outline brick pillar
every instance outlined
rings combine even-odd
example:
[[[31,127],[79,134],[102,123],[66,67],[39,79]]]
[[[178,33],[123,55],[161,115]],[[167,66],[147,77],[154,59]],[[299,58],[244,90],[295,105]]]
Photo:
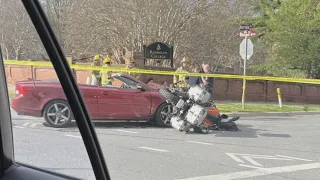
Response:
[[[72,64],[74,64],[73,60],[71,55],[66,55],[66,60],[67,58],[68,63],[70,66],[70,68]],[[75,79],[77,79],[76,74],[76,70],[72,68],[71,67],[72,73]]]
[[[136,67],[139,68],[143,69],[144,67],[144,56],[143,52],[134,52],[133,57],[134,60],[136,64]]]

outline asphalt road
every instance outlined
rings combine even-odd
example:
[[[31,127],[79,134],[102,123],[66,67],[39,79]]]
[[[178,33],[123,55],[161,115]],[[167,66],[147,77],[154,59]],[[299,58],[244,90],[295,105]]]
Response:
[[[241,118],[238,123],[242,132],[230,132],[216,131],[208,135],[191,133],[187,134],[182,133],[170,128],[160,128],[147,126],[143,123],[121,124],[96,124],[96,129],[112,178],[116,180],[210,180],[216,179],[221,180],[241,179],[248,180],[265,180],[269,179],[276,180],[320,180],[320,174],[320,116],[314,115],[310,116],[278,117],[255,117]],[[58,172],[86,179],[94,179],[93,172],[81,137],[76,127],[65,129],[56,129],[44,126],[41,118],[17,116],[13,111],[12,115],[14,128],[15,157],[17,161]]]

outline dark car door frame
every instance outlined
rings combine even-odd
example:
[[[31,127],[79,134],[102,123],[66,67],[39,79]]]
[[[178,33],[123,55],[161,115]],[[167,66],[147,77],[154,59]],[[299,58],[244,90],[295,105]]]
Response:
[[[37,31],[51,61],[56,72],[71,108],[74,113],[75,118],[90,160],[96,179],[101,180],[109,180],[110,176],[102,153],[94,127],[90,119],[78,87],[71,70],[60,46],[41,6],[38,0],[22,0],[23,4],[29,15]],[[0,126],[1,162],[0,167],[1,165],[0,179],[8,179],[13,180],[17,179],[21,180],[28,179],[44,179],[48,180],[59,179],[76,179],[47,171],[14,163],[13,139],[12,132],[12,126],[9,99],[7,88],[3,59],[1,54],[0,71],[0,113],[1,115]]]
[[[13,139],[12,124],[10,107],[6,76],[5,71],[3,58],[2,54],[1,45],[0,48],[0,112],[1,116],[0,123],[0,155],[0,180],[21,180],[36,179],[43,180],[41,179],[52,180],[64,180],[68,179],[72,180],[73,179],[78,180],[78,178],[75,178],[64,175],[58,173],[52,172],[27,165],[22,164],[14,162],[14,152]]]

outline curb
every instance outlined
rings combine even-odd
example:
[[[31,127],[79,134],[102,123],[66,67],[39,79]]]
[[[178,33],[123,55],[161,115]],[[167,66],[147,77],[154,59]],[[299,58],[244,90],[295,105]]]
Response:
[[[305,115],[320,115],[320,111],[307,111],[309,112],[301,111],[297,111],[295,112],[262,112],[244,113],[236,113],[238,112],[230,113],[224,113],[227,115],[231,117],[235,115],[238,116],[243,117],[247,117],[264,116],[288,116]]]

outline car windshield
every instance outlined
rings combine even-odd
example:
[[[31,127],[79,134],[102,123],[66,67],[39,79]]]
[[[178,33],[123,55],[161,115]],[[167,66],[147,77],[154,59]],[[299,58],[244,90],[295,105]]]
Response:
[[[317,157],[320,147],[317,139],[320,113],[320,0],[87,0],[38,0],[49,21],[78,87],[101,146],[112,179],[127,180],[179,180],[243,179],[248,180],[277,179],[319,179],[320,169]],[[16,162],[83,179],[96,179],[75,117],[83,110],[72,110],[68,98],[71,92],[66,92],[60,83],[64,76],[59,79],[52,62],[58,61],[43,47],[47,42],[40,37],[21,1],[0,0],[0,44],[4,60],[11,112],[14,141],[14,156]]]
[[[125,76],[120,75],[116,76],[113,76],[116,78],[122,81],[131,86],[134,86],[135,87],[140,84],[142,85],[146,85],[143,83],[139,83],[138,80],[134,80],[127,77]]]

